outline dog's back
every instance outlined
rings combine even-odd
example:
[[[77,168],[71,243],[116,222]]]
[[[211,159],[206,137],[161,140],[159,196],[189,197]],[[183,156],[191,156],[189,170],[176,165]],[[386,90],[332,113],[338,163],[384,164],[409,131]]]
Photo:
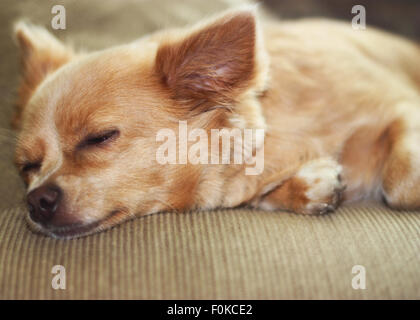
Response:
[[[266,166],[275,167],[280,163],[304,163],[313,157],[328,156],[335,158],[343,165],[343,177],[347,187],[345,198],[351,200],[373,196],[383,197],[384,177],[390,155],[405,136],[404,132],[416,126],[416,120],[420,120],[420,51],[419,46],[405,39],[369,27],[365,30],[353,30],[351,24],[319,19],[307,19],[290,22],[280,22],[265,26],[266,45],[271,61],[271,78],[267,94],[261,99],[268,126],[267,145],[271,146],[266,153]],[[409,146],[420,151],[420,142],[415,146]],[[394,165],[393,171],[401,165]]]

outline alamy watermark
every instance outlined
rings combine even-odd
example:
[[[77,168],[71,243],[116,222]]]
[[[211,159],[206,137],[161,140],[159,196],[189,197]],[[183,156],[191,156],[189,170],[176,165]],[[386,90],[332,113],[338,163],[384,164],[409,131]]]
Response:
[[[51,273],[54,275],[51,282],[51,285],[54,290],[65,290],[66,288],[66,271],[64,266],[60,265],[54,265],[52,268]]]
[[[242,129],[236,128],[210,129],[210,138],[207,131],[201,128],[195,128],[189,131],[188,126],[186,121],[179,121],[178,132],[168,128],[160,129],[156,136],[156,142],[163,142],[158,148],[156,154],[156,161],[160,164],[164,165],[169,164],[191,164],[195,165],[202,164],[245,164],[245,175],[258,175],[262,173],[264,169],[264,129]]]
[[[64,6],[62,5],[54,5],[51,10],[51,13],[56,15],[52,18],[51,23],[51,27],[55,30],[60,30],[58,29],[65,30],[66,28],[66,10]]]
[[[360,265],[354,265],[352,268],[352,274],[355,274],[352,279],[351,284],[353,289],[358,290],[362,289],[362,290],[366,289],[366,270],[364,266]]]
[[[365,30],[366,28],[366,8],[362,5],[356,5],[352,7],[351,13],[355,15],[352,20],[352,28],[355,30]]]

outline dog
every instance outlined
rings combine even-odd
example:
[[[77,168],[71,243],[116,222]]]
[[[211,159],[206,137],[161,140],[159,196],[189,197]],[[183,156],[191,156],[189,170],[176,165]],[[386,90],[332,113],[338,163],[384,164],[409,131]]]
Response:
[[[370,27],[362,31],[352,30],[350,23],[318,19],[262,22],[254,8],[247,7],[228,11],[191,27],[159,31],[130,43],[91,53],[79,52],[59,41],[44,28],[21,22],[15,24],[15,36],[20,50],[22,77],[13,124],[18,131],[15,161],[27,187],[28,223],[32,230],[57,238],[79,237],[107,229],[133,217],[168,211],[200,210],[241,206],[306,214],[322,214],[335,210],[340,203],[374,199],[397,209],[415,209],[420,207],[420,47],[413,42]],[[264,168],[260,174],[244,175],[245,163],[214,164],[186,163],[161,165],[155,160],[159,144],[156,138],[157,131],[167,128],[177,133],[180,121],[185,121],[190,129],[202,129],[209,134],[214,129],[263,130],[264,135],[248,144],[249,156],[264,157]]]

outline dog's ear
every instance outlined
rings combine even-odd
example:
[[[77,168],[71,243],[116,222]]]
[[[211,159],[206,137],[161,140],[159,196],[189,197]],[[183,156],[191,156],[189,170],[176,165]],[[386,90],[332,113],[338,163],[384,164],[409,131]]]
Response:
[[[18,126],[18,121],[20,116],[20,112],[26,104],[33,92],[36,88],[48,74],[54,71],[67,62],[72,58],[73,52],[71,48],[67,47],[63,44],[43,27],[33,25],[20,21],[15,24],[14,29],[15,35],[19,48],[20,53],[21,71],[22,80],[19,89],[19,96],[17,113],[13,121],[14,127]]]
[[[231,103],[235,100],[236,96],[248,88],[255,79],[256,75],[256,43],[257,31],[255,12],[247,9],[226,14],[204,26],[198,27],[192,32],[175,41],[162,41],[156,56],[155,67],[158,75],[164,85],[171,90],[174,99],[190,102],[196,105],[205,102],[222,105]]]

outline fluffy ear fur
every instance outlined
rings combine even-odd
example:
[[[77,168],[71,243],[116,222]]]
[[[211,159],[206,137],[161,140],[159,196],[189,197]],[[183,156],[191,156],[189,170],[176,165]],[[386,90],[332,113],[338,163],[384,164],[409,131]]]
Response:
[[[156,56],[156,70],[163,84],[171,90],[173,98],[186,102],[191,102],[195,105],[205,102],[221,105],[232,104],[238,97],[242,93],[253,86],[260,70],[257,61],[257,26],[254,10],[241,10],[231,12],[202,26],[196,27],[194,31],[176,41],[162,41]]]
[[[183,112],[185,107],[188,115],[206,114],[215,107],[224,106],[230,112],[220,112],[220,107],[216,115],[224,119],[219,122],[222,126],[235,127],[242,129],[265,129],[265,121],[258,97],[265,90],[268,77],[269,62],[267,54],[263,45],[263,37],[258,26],[255,7],[249,7],[244,9],[232,11],[203,25],[199,25],[191,32],[178,34],[162,39],[156,55],[155,68],[158,75],[164,86],[169,89],[173,99],[178,100]],[[261,147],[263,139],[253,142],[253,146],[244,146],[251,151]]]
[[[21,21],[15,23],[15,36],[17,40],[20,51],[21,71],[22,78],[19,90],[19,99],[17,105],[17,111],[12,124],[16,127],[18,127],[21,112],[35,89],[49,73],[53,72],[72,58],[73,54],[72,49],[65,46],[57,39],[45,29],[43,27],[31,25]]]

